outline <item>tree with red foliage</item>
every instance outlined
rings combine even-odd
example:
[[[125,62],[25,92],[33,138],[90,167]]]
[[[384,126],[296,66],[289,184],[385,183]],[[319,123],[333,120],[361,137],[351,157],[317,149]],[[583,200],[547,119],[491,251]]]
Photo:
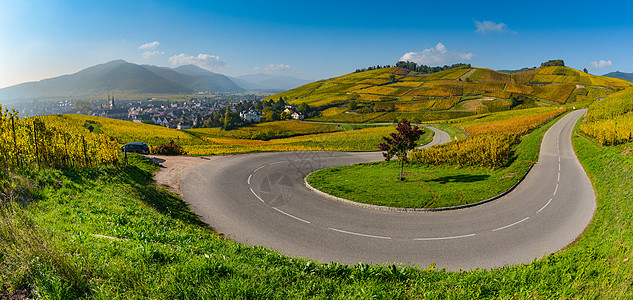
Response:
[[[409,152],[417,147],[417,141],[423,133],[424,131],[417,126],[413,126],[406,120],[402,120],[402,122],[398,122],[397,131],[398,132],[392,133],[388,136],[383,137],[384,142],[379,144],[378,147],[380,151],[387,151],[382,153],[386,161],[390,161],[393,156],[397,156],[400,163],[401,168],[399,180],[404,181],[403,172],[404,163],[409,162],[408,157]]]

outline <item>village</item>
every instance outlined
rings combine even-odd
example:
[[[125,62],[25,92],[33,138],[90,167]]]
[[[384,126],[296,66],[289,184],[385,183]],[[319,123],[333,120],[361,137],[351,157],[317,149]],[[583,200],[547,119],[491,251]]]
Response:
[[[305,106],[301,109],[295,105],[286,105],[282,98],[277,101],[260,101],[263,96],[253,95],[229,95],[218,97],[192,97],[186,101],[174,101],[158,98],[149,98],[141,100],[121,100],[109,95],[107,99],[90,101],[80,100],[69,100],[49,101],[42,105],[37,106],[36,109],[18,108],[21,114],[33,116],[44,114],[80,114],[138,122],[182,130],[201,127],[221,127],[221,119],[225,117],[228,106],[235,120],[239,116],[236,126],[284,119],[303,120],[308,112]]]

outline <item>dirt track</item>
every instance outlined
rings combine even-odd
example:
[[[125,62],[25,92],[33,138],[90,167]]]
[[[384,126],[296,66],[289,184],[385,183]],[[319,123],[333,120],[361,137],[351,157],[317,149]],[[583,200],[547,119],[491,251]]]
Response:
[[[155,174],[154,178],[159,185],[164,186],[173,192],[181,194],[180,185],[186,173],[200,164],[213,160],[217,157],[201,157],[179,156],[148,156],[160,165],[160,170]]]

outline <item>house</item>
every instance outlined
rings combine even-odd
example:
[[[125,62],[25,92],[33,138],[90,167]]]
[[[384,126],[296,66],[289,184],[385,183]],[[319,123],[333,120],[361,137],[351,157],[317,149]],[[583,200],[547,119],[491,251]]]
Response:
[[[179,122],[176,127],[176,129],[182,130],[191,129],[191,125],[189,123],[185,122],[186,123],[180,122]]]
[[[303,113],[299,112],[295,112],[291,114],[291,118],[295,120],[304,120],[305,116],[304,117]]]
[[[152,124],[158,125],[160,126],[169,127],[169,121],[167,118],[161,119],[161,117],[159,116],[154,116],[156,117],[152,117],[151,120]]]
[[[250,122],[260,122],[262,117],[260,112],[252,110],[250,110],[246,112],[240,112],[240,118],[245,121]]]

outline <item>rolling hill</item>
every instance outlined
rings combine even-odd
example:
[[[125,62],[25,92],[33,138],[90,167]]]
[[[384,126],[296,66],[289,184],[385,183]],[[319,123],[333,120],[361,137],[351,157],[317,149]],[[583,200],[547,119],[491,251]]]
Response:
[[[430,74],[421,74],[406,69],[395,67],[353,73],[333,78],[317,81],[267,98],[275,100],[281,97],[291,104],[306,103],[313,107],[319,107],[323,115],[316,120],[329,121],[374,122],[392,121],[403,118],[421,121],[440,120],[475,114],[546,105],[558,105],[580,101],[591,100],[606,96],[625,87],[633,86],[633,83],[621,79],[592,75],[571,68],[558,66],[527,69],[510,74],[484,68],[462,67]],[[353,100],[356,105],[349,105]]]

